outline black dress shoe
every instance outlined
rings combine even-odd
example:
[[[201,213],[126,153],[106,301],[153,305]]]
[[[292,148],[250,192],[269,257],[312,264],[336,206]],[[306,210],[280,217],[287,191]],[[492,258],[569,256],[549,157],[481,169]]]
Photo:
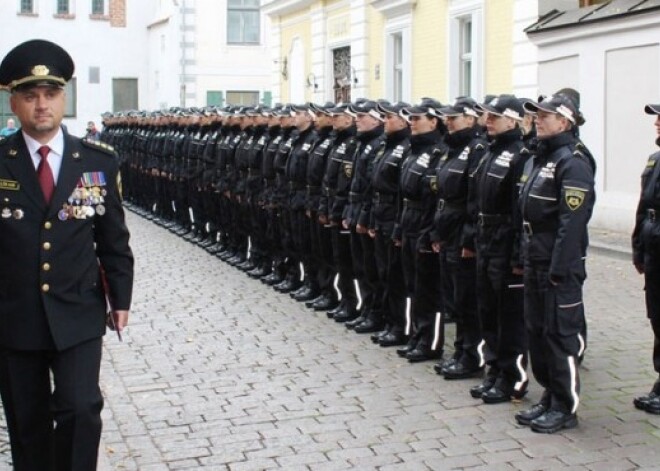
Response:
[[[316,311],[324,311],[331,310],[340,305],[336,298],[330,297],[326,295],[321,299],[313,303],[312,308]]]
[[[660,415],[660,396],[656,396],[652,398],[644,405],[644,411],[648,413],[656,415]]]
[[[373,333],[370,337],[371,341],[374,343],[378,344],[380,339],[388,334],[390,332],[386,329]]]
[[[381,331],[383,328],[383,323],[375,320],[368,318],[366,320],[359,324],[354,327],[354,331],[361,334],[364,333],[372,333]]]
[[[328,313],[329,317],[333,316],[341,311],[345,308],[345,304],[342,302],[334,308],[328,310]]]
[[[356,317],[347,321],[345,321],[345,327],[349,329],[352,329],[366,320],[366,317],[362,314],[361,314]],[[337,314],[334,319],[337,320]]]
[[[493,376],[487,375],[485,379],[478,385],[474,386],[470,389],[470,394],[473,398],[477,399],[482,398],[482,395],[493,387],[495,384],[497,377]]]
[[[342,323],[349,322],[359,317],[359,312],[354,310],[350,310],[346,309],[337,314],[334,315],[333,318],[335,322]]]
[[[295,296],[294,297],[295,300],[301,302],[306,302],[317,298],[318,296],[318,292],[317,290],[313,288],[309,288],[309,289],[302,292]]]
[[[507,402],[514,400],[518,400],[523,398],[527,392],[527,386],[526,382],[518,391],[506,381],[502,380],[496,382],[491,388],[482,394],[482,399],[485,404],[495,404]]]
[[[407,345],[408,339],[404,334],[400,334],[388,332],[383,336],[379,338],[377,343],[382,347],[387,347]]]
[[[534,432],[550,434],[554,433],[562,429],[568,429],[576,427],[578,423],[577,415],[557,410],[549,409],[541,416],[531,421],[530,427]]]
[[[458,360],[456,363],[444,369],[444,379],[449,380],[453,380],[471,378],[479,375],[483,372],[484,368],[477,366],[469,366],[465,365]]]
[[[642,410],[646,410],[646,406],[649,402],[658,397],[658,395],[655,391],[651,391],[649,394],[642,396],[637,397],[633,399],[633,403],[636,408]]]
[[[445,370],[453,365],[457,362],[457,359],[453,357],[450,358],[441,360],[441,361],[433,366],[434,371],[438,374],[440,375],[444,375]]]
[[[265,284],[270,286],[279,284],[283,281],[283,277],[281,277],[278,273],[274,272],[261,279],[261,281]]]
[[[310,289],[308,285],[303,284],[297,289],[289,293],[292,298],[300,293],[302,293]]]
[[[313,308],[314,304],[323,300],[326,298],[326,294],[321,294],[310,300],[305,301],[305,306],[310,309]]]
[[[401,357],[406,357],[407,353],[415,349],[415,348],[417,344],[417,340],[415,339],[409,339],[408,343],[404,346],[403,347],[396,350],[397,355]]]
[[[527,426],[531,424],[532,421],[542,416],[548,409],[548,405],[544,402],[541,402],[534,405],[528,409],[521,411],[515,414],[515,420],[521,425]]]
[[[442,357],[442,351],[432,351],[426,348],[418,346],[414,349],[408,352],[404,357],[411,363],[421,362],[425,361],[434,360]]]

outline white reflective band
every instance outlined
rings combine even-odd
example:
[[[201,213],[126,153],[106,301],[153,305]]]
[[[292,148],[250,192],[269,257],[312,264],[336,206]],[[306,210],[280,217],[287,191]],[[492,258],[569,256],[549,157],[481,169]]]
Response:
[[[407,296],[406,301],[406,305],[405,314],[406,320],[405,335],[410,337],[411,333],[411,298]]]
[[[157,203],[154,203],[152,207],[152,212],[156,212],[157,207]]]
[[[337,293],[337,297],[338,301],[341,301],[342,299],[342,294],[338,287],[339,278],[339,274],[336,274],[334,278],[333,285],[333,287],[336,293]]]
[[[356,310],[360,309],[362,305],[362,298],[358,280],[354,278],[354,283],[356,294],[358,301],[356,306]]]
[[[586,343],[584,340],[584,339],[581,334],[578,333],[578,339],[580,346],[578,353],[578,357],[581,357],[584,353],[586,349]]]
[[[193,223],[194,225],[195,221],[193,213],[193,210],[190,206],[188,209],[189,213],[189,216],[192,224]]]
[[[483,367],[485,364],[485,360],[483,352],[486,343],[484,339],[482,339],[477,348],[477,352],[479,356],[479,367]]]
[[[575,358],[569,355],[567,359],[570,373],[570,389],[571,395],[573,399],[573,406],[571,410],[572,415],[576,413],[579,403],[579,397],[577,391],[577,374],[575,362]]]
[[[434,336],[431,348],[432,351],[435,351],[438,347],[438,343],[440,340],[440,329],[442,321],[442,313],[440,312],[436,312],[436,315],[434,327]]]
[[[208,234],[210,231],[210,222],[207,222],[205,225],[205,230]]]
[[[368,115],[382,122],[384,121],[384,119],[382,115],[375,110],[370,110],[368,113]]]
[[[515,383],[514,388],[516,391],[520,391],[524,387],[528,380],[528,377],[525,369],[522,364],[523,358],[523,354],[519,354],[516,360],[516,366],[519,373],[520,381]]]
[[[301,261],[300,263],[299,261],[300,273],[300,277],[299,279],[301,282],[304,281],[305,273],[304,266]]]
[[[248,259],[250,259],[252,255],[251,252],[252,245],[251,242],[251,238],[249,235],[248,238],[247,253],[246,255]],[[302,264],[301,265],[302,267]]]
[[[524,284],[511,284],[507,286],[509,287],[507,288],[512,289],[517,289],[524,288]]]
[[[176,209],[176,205],[174,200],[171,201],[171,205],[173,212],[177,213],[175,212],[177,211]]]

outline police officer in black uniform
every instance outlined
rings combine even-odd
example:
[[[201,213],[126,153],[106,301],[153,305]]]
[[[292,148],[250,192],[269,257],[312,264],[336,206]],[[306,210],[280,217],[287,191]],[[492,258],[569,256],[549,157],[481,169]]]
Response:
[[[642,181],[640,198],[636,214],[636,224],[632,235],[633,263],[638,273],[643,274],[645,282],[645,297],[647,313],[654,335],[654,345],[652,357],[655,371],[660,375],[660,163],[660,152],[656,152],[649,157],[642,175]],[[635,407],[653,414],[660,414],[660,376],[648,394],[634,399]],[[650,104],[645,107],[645,113],[655,116],[655,124],[657,136],[656,145],[660,146],[660,104]]]
[[[369,226],[369,234],[374,240],[378,282],[376,286],[376,294],[382,301],[382,318],[378,319],[374,316],[355,327],[355,331],[378,332],[371,339],[383,347],[405,345],[407,341],[405,333],[405,313],[406,297],[401,260],[401,249],[395,246],[392,237],[396,221],[399,198],[399,184],[401,168],[411,150],[409,124],[401,114],[403,110],[412,106],[404,101],[393,104],[379,104],[379,109],[385,118],[385,139],[376,155],[371,176],[372,198],[371,220]]]
[[[530,409],[516,413],[516,420],[523,425],[530,425],[534,432],[550,433],[577,426],[578,421],[576,413],[579,403],[580,384],[577,360],[583,346],[584,314],[582,288],[586,276],[585,263],[588,240],[587,226],[595,202],[594,183],[594,170],[590,161],[576,146],[577,139],[574,131],[579,115],[577,104],[566,95],[555,95],[535,104],[526,104],[525,108],[536,114],[536,126],[539,143],[535,157],[529,161],[522,178],[524,184],[520,198],[520,209],[523,220],[524,235],[523,240],[525,299],[525,317],[529,340],[529,351],[534,376],[544,389],[541,401]]]
[[[411,153],[401,167],[399,213],[393,235],[395,245],[401,246],[403,271],[407,295],[410,299],[406,329],[409,340],[407,345],[397,350],[397,354],[413,362],[418,362],[441,358],[444,348],[444,333],[442,329],[441,314],[443,309],[440,266],[437,256],[432,249],[431,233],[436,204],[437,179],[435,172],[438,163],[449,151],[443,140],[446,129],[441,120],[440,110],[442,103],[430,98],[424,98],[419,105],[401,110],[411,124]]]
[[[462,366],[460,373],[471,376],[469,357],[475,357],[477,344],[482,340],[477,312],[476,292],[475,288],[476,270],[474,231],[474,223],[468,211],[468,204],[470,177],[475,171],[485,152],[487,144],[476,123],[479,115],[475,108],[477,104],[475,100],[467,97],[459,97],[452,106],[440,109],[448,130],[445,142],[449,148],[448,153],[440,159],[436,169],[437,185],[437,204],[431,236],[433,251],[440,254],[444,308],[444,315],[450,310],[454,315],[456,326],[455,350],[452,360]],[[440,375],[451,365],[451,360],[436,364],[434,368]],[[457,378],[459,371],[455,369],[453,378]]]

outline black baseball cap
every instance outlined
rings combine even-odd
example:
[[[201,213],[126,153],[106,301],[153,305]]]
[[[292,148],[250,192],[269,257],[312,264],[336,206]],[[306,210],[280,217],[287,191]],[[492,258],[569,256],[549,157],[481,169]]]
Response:
[[[403,117],[416,116],[420,116],[429,115],[433,117],[439,118],[441,116],[439,111],[443,106],[440,102],[432,98],[425,97],[427,98],[423,98],[419,104],[409,107],[404,108],[401,112]]]
[[[656,115],[660,115],[660,104],[647,104],[644,109],[645,113],[650,115],[654,114]]]
[[[374,118],[379,121],[384,121],[384,115],[379,109],[380,104],[375,101],[367,100],[349,106],[350,111],[356,115],[368,115]]]
[[[486,103],[476,105],[476,110],[489,113],[494,115],[508,117],[520,121],[523,119],[523,107],[521,102],[516,96],[508,94],[501,94],[503,95],[496,96]]]
[[[383,114],[395,114],[399,115],[403,109],[411,107],[411,104],[406,102],[400,101],[393,104],[378,104],[378,110]]]
[[[439,111],[442,116],[449,117],[465,115],[476,117],[478,118],[479,114],[475,109],[477,102],[473,99],[469,97],[457,97],[453,105],[447,106],[440,109]]]
[[[532,102],[524,104],[524,109],[532,114],[536,114],[539,110],[551,113],[559,114],[567,119],[573,124],[577,124],[580,117],[577,105],[573,99],[567,95],[563,94],[558,94],[543,98],[537,103]]]

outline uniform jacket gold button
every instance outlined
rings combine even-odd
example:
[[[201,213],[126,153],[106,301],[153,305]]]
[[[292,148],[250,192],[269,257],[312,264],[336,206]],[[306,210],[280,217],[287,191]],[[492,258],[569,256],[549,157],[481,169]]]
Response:
[[[44,228],[47,229],[47,230],[52,228],[52,223],[50,221],[46,221],[44,224]]]
[[[47,293],[49,291],[50,287],[48,284],[43,284],[41,287],[42,292]]]
[[[50,264],[49,263],[45,263],[42,265],[42,269],[45,271],[49,271],[51,268]]]
[[[45,242],[43,245],[43,249],[46,250],[50,250],[51,246],[52,245],[48,242]]]

